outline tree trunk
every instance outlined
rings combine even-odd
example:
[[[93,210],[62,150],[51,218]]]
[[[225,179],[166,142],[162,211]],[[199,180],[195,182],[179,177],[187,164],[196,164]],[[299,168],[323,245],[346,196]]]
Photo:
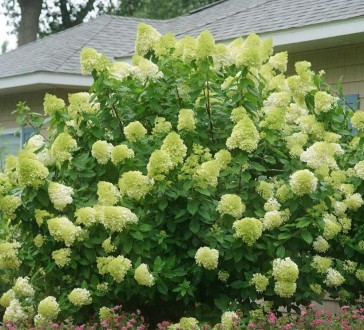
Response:
[[[17,0],[19,4],[21,11],[21,19],[18,34],[18,46],[20,46],[36,40],[37,36],[38,29],[39,23],[39,17],[41,12],[43,0]]]

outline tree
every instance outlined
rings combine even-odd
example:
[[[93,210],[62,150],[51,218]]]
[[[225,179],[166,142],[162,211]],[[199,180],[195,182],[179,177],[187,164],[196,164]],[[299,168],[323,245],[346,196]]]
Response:
[[[126,0],[121,2],[118,8],[115,8],[115,14],[123,16],[145,17],[146,18],[163,19],[172,18],[181,15],[185,14],[196,8],[198,8],[215,2],[218,0],[173,0],[169,1],[159,0]]]
[[[17,33],[19,46],[36,40],[38,35],[42,37],[49,34],[61,31],[79,24],[85,21],[86,17],[95,14],[103,13],[107,8],[112,9],[111,1],[95,0],[88,0],[78,4],[71,0],[58,0],[53,3],[42,0],[11,0],[6,2],[2,5],[5,9],[9,18],[8,24],[14,26],[14,33]]]
[[[123,0],[116,2],[113,0],[88,0],[81,3],[77,3],[73,0],[58,0],[53,3],[45,0],[9,0],[2,4],[5,9],[9,18],[8,24],[14,26],[14,33],[18,33],[18,46],[37,40],[37,36],[41,37],[67,29],[82,23],[93,16],[106,13],[124,16],[129,16],[159,19],[169,18],[184,14],[194,9],[217,1],[215,0],[173,0],[169,1],[159,0]]]
[[[36,40],[38,28],[39,17],[41,12],[43,0],[17,0],[20,7],[21,13],[21,18],[19,26],[18,35],[18,45],[20,46],[30,42]]]

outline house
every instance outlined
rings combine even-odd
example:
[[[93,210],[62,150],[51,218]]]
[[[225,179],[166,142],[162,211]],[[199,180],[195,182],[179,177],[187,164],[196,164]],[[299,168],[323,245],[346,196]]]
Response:
[[[30,128],[14,135],[17,129],[14,116],[10,115],[18,101],[26,101],[33,111],[42,112],[43,97],[47,91],[65,99],[68,93],[87,90],[91,83],[91,77],[81,76],[79,60],[80,53],[85,44],[105,54],[112,59],[129,61],[133,53],[138,22],[144,22],[153,26],[163,34],[170,30],[179,38],[185,35],[197,36],[205,29],[211,31],[217,41],[227,43],[236,38],[254,32],[264,38],[272,36],[276,51],[288,50],[290,65],[299,60],[309,60],[315,70],[325,69],[327,81],[332,84],[342,77],[343,89],[353,107],[357,107],[359,101],[364,101],[364,0],[223,0],[194,11],[187,15],[167,20],[154,20],[104,15],[91,21],[25,45],[15,50],[0,56],[0,126],[4,128],[0,140],[0,146],[6,144],[8,153],[18,149],[31,133]]]

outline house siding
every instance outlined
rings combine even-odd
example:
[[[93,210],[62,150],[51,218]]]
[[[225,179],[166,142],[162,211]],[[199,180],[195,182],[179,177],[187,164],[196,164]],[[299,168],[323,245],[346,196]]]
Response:
[[[353,94],[359,94],[361,108],[363,111],[364,105],[364,44],[359,44],[355,45],[320,50],[289,54],[289,75],[294,73],[294,62],[305,60],[311,62],[313,70],[317,72],[324,70],[326,74],[325,77],[326,82],[336,88],[337,81],[342,77],[342,86],[344,95]]]
[[[68,93],[75,93],[81,90],[49,89],[48,90],[44,90],[20,93],[8,95],[0,95],[0,128],[12,128],[17,127],[16,120],[16,115],[10,114],[16,109],[16,104],[20,101],[25,101],[30,108],[32,112],[43,113],[43,105],[44,97],[46,93],[50,93],[55,95],[65,100],[68,98]],[[0,132],[1,135],[1,129]]]

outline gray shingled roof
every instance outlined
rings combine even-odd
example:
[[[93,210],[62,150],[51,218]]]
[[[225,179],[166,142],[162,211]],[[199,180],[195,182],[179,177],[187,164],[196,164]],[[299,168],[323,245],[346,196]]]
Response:
[[[187,15],[167,20],[153,20],[103,15],[91,21],[20,47],[15,50],[0,56],[0,78],[35,72],[80,73],[79,57],[81,49],[86,45],[94,48],[111,58],[129,56],[133,52],[137,26],[139,22],[145,22],[153,26],[162,33],[173,31],[178,38],[186,34],[196,36],[206,29],[212,32],[216,40],[221,41],[248,34],[252,32],[263,33],[300,27],[364,16],[364,0],[227,0]]]

